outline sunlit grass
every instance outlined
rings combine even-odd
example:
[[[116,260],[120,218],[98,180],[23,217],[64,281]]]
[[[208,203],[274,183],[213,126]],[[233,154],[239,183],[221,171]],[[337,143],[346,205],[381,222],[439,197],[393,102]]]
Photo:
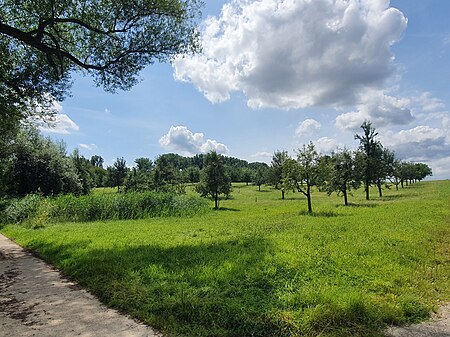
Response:
[[[35,251],[97,295],[102,301],[170,334],[189,336],[378,336],[385,324],[400,324],[425,319],[441,300],[450,300],[450,204],[450,181],[415,184],[399,191],[389,190],[383,198],[377,197],[374,189],[372,201],[365,201],[361,190],[348,199],[353,204],[345,208],[341,198],[314,191],[313,196],[313,215],[307,213],[306,199],[297,193],[289,193],[283,202],[280,193],[265,186],[260,193],[255,186],[235,185],[230,200],[221,200],[221,209],[186,218],[173,217],[128,221],[56,224],[33,230],[17,226],[7,226],[1,231]]]

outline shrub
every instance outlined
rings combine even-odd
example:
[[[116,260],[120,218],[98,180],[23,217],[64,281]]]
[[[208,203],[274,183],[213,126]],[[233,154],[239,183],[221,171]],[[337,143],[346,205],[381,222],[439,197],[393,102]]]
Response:
[[[43,198],[39,195],[35,194],[29,194],[22,198],[15,199],[8,205],[4,211],[4,216],[7,223],[20,223],[35,216],[37,213],[40,204]]]

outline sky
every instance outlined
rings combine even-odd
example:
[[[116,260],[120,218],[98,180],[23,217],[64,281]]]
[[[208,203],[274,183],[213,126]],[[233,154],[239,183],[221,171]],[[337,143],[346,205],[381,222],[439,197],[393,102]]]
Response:
[[[75,75],[71,96],[58,104],[57,122],[54,128],[42,130],[45,135],[65,141],[69,152],[77,147],[86,158],[99,154],[109,166],[119,157],[124,157],[130,167],[136,158],[147,157],[153,160],[160,154],[171,152],[189,156],[214,150],[220,153],[253,162],[260,161],[269,163],[275,150],[286,150],[295,157],[295,150],[312,140],[321,153],[326,154],[339,148],[357,149],[358,143],[354,138],[364,120],[371,120],[383,145],[395,151],[399,159],[425,163],[433,169],[433,179],[450,179],[450,27],[448,20],[450,1],[372,0],[207,0],[200,25],[203,54],[175,58],[171,64],[152,64],[141,73],[141,82],[129,91],[110,94],[95,86],[90,78]]]

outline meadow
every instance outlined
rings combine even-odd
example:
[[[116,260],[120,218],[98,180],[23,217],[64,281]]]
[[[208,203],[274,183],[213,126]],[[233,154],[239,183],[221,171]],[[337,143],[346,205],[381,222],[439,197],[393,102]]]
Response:
[[[280,192],[264,185],[260,193],[256,186],[234,185],[231,199],[221,201],[219,211],[210,210],[184,216],[163,216],[133,220],[107,220],[92,222],[57,222],[38,226],[2,225],[1,232],[53,264],[69,277],[88,289],[106,304],[161,330],[169,336],[382,336],[383,327],[390,324],[403,324],[424,320],[443,302],[450,301],[450,181],[433,181],[413,184],[401,190],[386,190],[382,199],[372,190],[372,200],[365,202],[363,190],[357,190],[349,199],[351,206],[343,206],[342,198],[315,191],[312,195],[314,214],[307,214],[306,200],[300,193],[288,193],[283,201]]]

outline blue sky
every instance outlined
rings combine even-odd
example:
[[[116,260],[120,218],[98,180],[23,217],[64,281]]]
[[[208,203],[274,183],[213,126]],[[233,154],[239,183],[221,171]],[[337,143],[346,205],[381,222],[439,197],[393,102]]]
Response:
[[[424,162],[432,167],[435,179],[450,179],[450,94],[449,90],[450,68],[450,30],[447,17],[450,12],[450,2],[439,0],[415,1],[345,0],[281,0],[235,1],[211,0],[204,6],[202,26],[203,54],[174,60],[173,64],[157,64],[149,66],[141,73],[142,81],[130,91],[110,94],[94,86],[90,78],[75,75],[71,97],[60,103],[58,122],[53,130],[43,130],[44,134],[65,141],[69,151],[78,148],[88,158],[94,154],[101,155],[108,166],[118,157],[124,157],[130,167],[138,156],[154,158],[163,153],[172,152],[189,155],[215,149],[221,153],[251,161],[269,161],[274,150],[285,149],[292,153],[304,143],[313,141],[321,152],[326,153],[340,147],[356,148],[358,144],[353,137],[364,119],[371,119],[384,145],[396,151],[398,157],[407,160]]]

